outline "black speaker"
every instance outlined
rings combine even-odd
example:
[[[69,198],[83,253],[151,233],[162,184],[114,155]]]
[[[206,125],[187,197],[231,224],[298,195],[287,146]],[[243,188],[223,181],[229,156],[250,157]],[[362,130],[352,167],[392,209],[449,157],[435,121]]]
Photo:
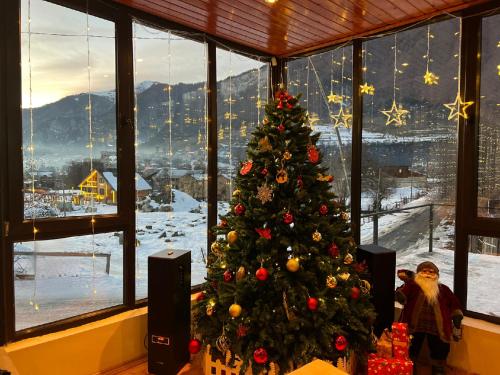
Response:
[[[374,326],[374,332],[378,337],[385,328],[390,328],[394,319],[395,299],[396,254],[394,250],[387,249],[376,245],[362,245],[358,247],[357,256],[357,261],[361,263],[365,262],[367,266],[367,271],[370,275],[366,276],[372,287],[371,292],[373,303],[377,313],[377,317]]]
[[[191,275],[191,256],[190,251],[176,250],[166,250],[154,254],[148,257],[148,369],[149,373],[161,375],[175,375],[190,359],[188,348],[190,337],[190,307]]]

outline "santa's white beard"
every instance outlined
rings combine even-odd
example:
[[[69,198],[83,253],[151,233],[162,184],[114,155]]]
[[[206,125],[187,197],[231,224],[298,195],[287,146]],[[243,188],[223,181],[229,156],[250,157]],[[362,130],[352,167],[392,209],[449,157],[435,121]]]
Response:
[[[422,275],[421,273],[417,273],[415,277],[415,282],[419,285],[427,300],[431,304],[437,303],[439,292],[439,284],[437,275],[431,277]]]

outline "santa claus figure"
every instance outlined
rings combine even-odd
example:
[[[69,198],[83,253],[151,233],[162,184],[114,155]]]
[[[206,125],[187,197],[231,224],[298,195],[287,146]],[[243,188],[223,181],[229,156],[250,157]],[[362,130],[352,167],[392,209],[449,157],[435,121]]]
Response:
[[[427,338],[432,364],[432,374],[444,374],[444,367],[450,348],[450,342],[452,338],[458,341],[459,336],[453,333],[459,331],[463,316],[458,299],[448,287],[439,282],[439,270],[434,263],[427,261],[418,265],[415,276],[407,271],[406,274],[411,276],[404,278],[405,284],[396,290],[396,299],[404,306],[400,320],[408,324],[410,332],[413,336],[410,348],[410,355],[413,361],[417,359],[424,340]]]

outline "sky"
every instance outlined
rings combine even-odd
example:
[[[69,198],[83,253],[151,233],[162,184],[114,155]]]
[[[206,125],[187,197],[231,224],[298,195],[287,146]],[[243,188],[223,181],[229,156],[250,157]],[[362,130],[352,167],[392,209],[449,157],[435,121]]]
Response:
[[[31,106],[37,107],[56,101],[66,96],[90,91],[95,92],[115,90],[115,51],[114,24],[109,21],[89,16],[89,40],[87,44],[87,14],[68,9],[42,0],[32,0],[29,8],[27,0],[22,0],[21,12],[22,74],[23,101],[21,105],[25,108],[30,107],[30,90],[31,92]],[[174,84],[181,82],[187,83],[204,81],[206,76],[206,53],[204,44],[186,39],[172,34],[169,41],[168,32],[153,29],[137,23],[134,25],[135,75],[135,82],[149,81],[170,82]],[[218,54],[218,80],[258,67],[262,64],[257,61],[237,54],[220,50]]]

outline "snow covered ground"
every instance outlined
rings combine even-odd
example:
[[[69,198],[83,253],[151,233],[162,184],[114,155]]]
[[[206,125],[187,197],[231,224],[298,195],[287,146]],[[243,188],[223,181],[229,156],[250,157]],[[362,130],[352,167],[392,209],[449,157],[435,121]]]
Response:
[[[123,254],[119,233],[100,234],[36,242],[36,252],[77,252],[88,253],[89,257],[54,257],[38,256],[35,265],[32,256],[16,256],[14,267],[16,273],[37,276],[33,279],[15,279],[16,330],[57,320],[123,303]],[[205,275],[207,205],[180,191],[174,191],[175,199],[172,212],[138,212],[137,217],[137,236],[138,242],[136,262],[136,295],[138,299],[145,297],[147,292],[147,257],[156,252],[167,249],[182,249],[191,250],[192,264],[192,285],[202,283]],[[428,232],[422,233],[419,238],[404,249],[397,249],[397,268],[415,269],[418,263],[427,259],[435,262],[441,270],[441,281],[453,288],[453,227],[445,217],[434,231],[434,249],[432,253],[428,253]],[[478,254],[469,254],[469,306],[472,310],[500,316],[500,298],[491,298],[491,285],[499,281],[500,257]],[[417,214],[429,209],[425,207],[382,216],[379,221],[379,236],[413,225]],[[362,243],[371,243],[373,222],[365,222],[362,226]],[[16,244],[15,252],[33,251],[32,243]],[[110,254],[110,271],[106,274],[106,257],[92,258],[92,253]],[[406,207],[428,203],[430,198],[425,196],[409,203]],[[395,190],[387,203],[398,200],[404,192]],[[219,202],[219,214],[227,211],[228,203]],[[114,207],[98,206],[98,213],[104,213]]]

